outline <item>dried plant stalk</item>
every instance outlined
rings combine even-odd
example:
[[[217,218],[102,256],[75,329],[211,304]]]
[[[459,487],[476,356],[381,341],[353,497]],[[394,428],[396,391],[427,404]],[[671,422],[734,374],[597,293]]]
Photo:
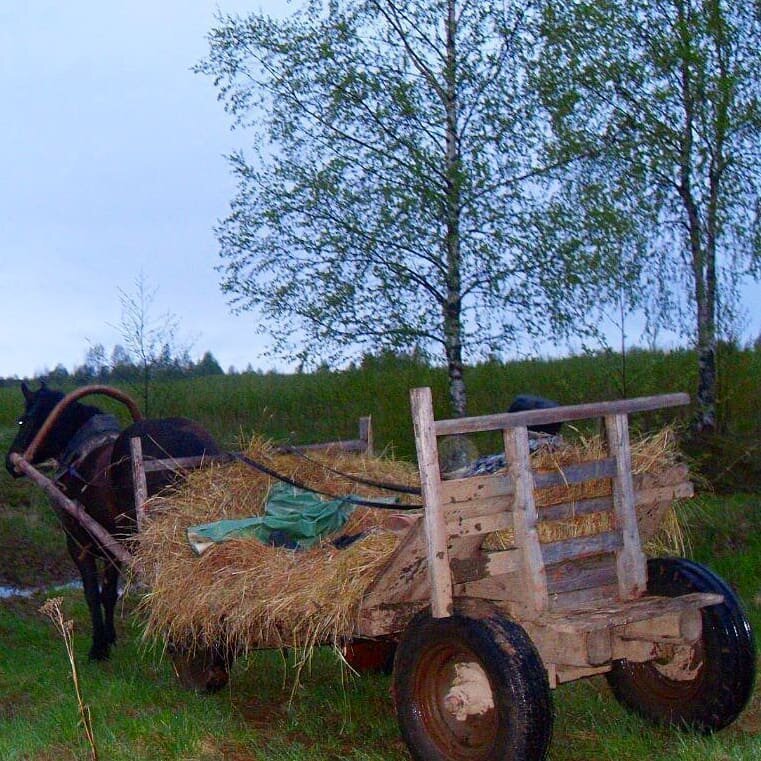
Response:
[[[62,609],[63,597],[49,598],[40,608],[40,612],[47,616],[52,621],[63,640],[69,661],[76,698],[82,726],[88,744],[91,761],[99,761],[89,706],[84,702],[81,692],[72,638],[74,625],[72,620],[65,620]]]

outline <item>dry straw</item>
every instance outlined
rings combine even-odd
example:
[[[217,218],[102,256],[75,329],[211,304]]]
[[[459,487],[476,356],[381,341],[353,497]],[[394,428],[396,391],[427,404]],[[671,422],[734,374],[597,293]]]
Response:
[[[348,536],[363,532],[362,538],[340,551],[329,540],[306,552],[265,545],[250,537],[218,544],[199,557],[192,552],[186,537],[187,526],[260,514],[273,479],[240,463],[214,466],[192,473],[184,487],[170,495],[154,498],[149,504],[150,521],[137,540],[136,555],[149,591],[142,600],[146,638],[194,649],[220,645],[240,654],[257,647],[292,647],[307,655],[316,644],[338,644],[352,635],[363,596],[395,550],[401,536],[390,529],[392,511],[358,507],[340,533]],[[318,461],[352,476],[408,485],[419,484],[418,472],[407,463],[332,450],[310,455],[310,461],[294,454],[280,454],[265,440],[253,439],[247,448],[248,456],[293,479],[334,495],[357,494],[368,498],[389,497],[388,492],[357,484],[323,467]],[[632,444],[633,473],[661,473],[677,462],[673,431],[667,429]],[[555,470],[569,464],[606,457],[604,442],[595,437],[533,455],[536,470]],[[595,513],[561,521],[540,523],[540,540],[546,542],[610,529],[610,514]],[[610,494],[610,480],[602,479],[579,486],[562,486],[537,492],[537,504],[547,505]],[[508,531],[490,538],[490,549],[511,544],[512,538]]]

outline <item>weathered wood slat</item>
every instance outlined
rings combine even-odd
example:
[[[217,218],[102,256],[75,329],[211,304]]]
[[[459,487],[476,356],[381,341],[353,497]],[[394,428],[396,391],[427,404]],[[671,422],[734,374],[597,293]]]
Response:
[[[572,538],[541,545],[542,557],[546,565],[563,562],[573,559],[587,557],[598,554],[614,552],[623,546],[621,532],[616,530],[585,536]]]
[[[476,581],[480,579],[512,573],[520,568],[521,557],[519,549],[512,549],[490,553],[481,553],[474,557],[464,559],[454,558],[451,561],[452,576],[454,584],[461,584]]]
[[[144,471],[147,473],[152,472],[169,470],[178,472],[193,469],[214,463],[222,463],[231,462],[233,458],[228,454],[211,454],[207,455],[160,459],[144,459]]]
[[[612,495],[600,497],[585,499],[553,505],[537,507],[540,521],[546,521],[567,520],[579,516],[612,510],[613,504]]]
[[[542,551],[536,527],[538,516],[534,498],[534,491],[527,432],[525,428],[513,428],[504,431],[503,437],[508,470],[515,488],[513,519],[516,545],[521,550],[523,576],[521,584],[524,596],[524,603],[529,610],[537,613],[547,609],[548,605],[546,577]]]
[[[648,596],[635,600],[603,605],[596,603],[590,604],[588,608],[578,607],[570,616],[568,611],[545,613],[539,620],[540,624],[565,632],[580,632],[600,628],[623,627],[631,623],[673,614],[678,614],[685,610],[704,607],[723,602],[723,596],[711,593],[692,593],[678,597],[666,597]]]
[[[130,438],[130,446],[136,521],[138,533],[143,530],[145,517],[145,504],[148,497],[145,467],[142,450],[142,442],[139,436]]]
[[[427,596],[427,571],[424,522],[419,519],[404,535],[388,563],[375,577],[365,594],[362,605],[368,608],[412,601],[423,595]]]
[[[447,531],[442,507],[441,490],[441,479],[438,461],[438,451],[435,433],[431,393],[429,388],[419,388],[411,390],[411,402],[422,494],[425,506],[424,521],[427,544],[428,571],[431,591],[431,609],[433,618],[439,618],[451,615],[453,604],[452,583],[447,545]]]
[[[502,512],[489,515],[464,518],[447,521],[447,529],[449,536],[462,536],[479,535],[513,528],[513,520],[512,513]]]
[[[688,466],[684,464],[678,464],[660,472],[647,472],[632,475],[635,491],[643,491],[689,481],[690,476]]]
[[[642,551],[635,507],[634,492],[631,472],[632,468],[627,415],[621,413],[604,417],[609,450],[616,462],[616,475],[613,481],[613,496],[616,524],[621,532],[623,545],[617,552],[617,560],[619,592],[623,599],[634,599],[645,593],[647,584],[646,560]]]
[[[464,503],[475,500],[482,500],[494,497],[512,497],[514,490],[512,480],[504,473],[493,474],[452,480],[442,482],[441,487],[442,500],[446,504]]]
[[[616,475],[616,463],[612,457],[599,460],[594,460],[573,464],[557,470],[534,472],[534,480],[535,488],[541,489],[581,483],[588,481],[612,477]]]
[[[471,502],[457,503],[454,507],[447,505],[444,506],[444,512],[447,523],[452,523],[457,521],[466,519],[492,515],[499,513],[511,513],[513,502],[511,498],[501,497],[492,497],[481,500],[475,500]]]
[[[609,415],[635,413],[689,404],[689,395],[681,393],[622,400],[567,406],[513,413],[501,413],[489,415],[440,420],[435,422],[435,432],[438,436],[474,433],[482,431],[499,430],[524,426],[534,426],[543,424],[578,420]]]
[[[618,591],[618,582],[616,578],[612,584],[592,587],[565,592],[553,593],[550,597],[550,611],[555,612],[568,611],[568,615],[575,615],[574,611],[579,608],[591,604],[609,604],[611,600],[617,599]]]
[[[552,565],[547,568],[548,593],[553,594],[564,593],[597,586],[608,586],[617,584],[615,561],[613,555],[607,554],[573,561],[569,561]]]
[[[501,602],[520,603],[522,599],[521,584],[518,572],[496,575],[469,582],[456,584],[454,588],[457,597],[481,598]]]

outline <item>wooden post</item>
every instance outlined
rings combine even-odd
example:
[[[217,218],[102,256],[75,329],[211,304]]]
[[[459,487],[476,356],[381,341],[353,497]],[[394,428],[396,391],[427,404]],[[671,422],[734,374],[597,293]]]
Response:
[[[434,618],[443,618],[452,614],[453,604],[453,592],[447,545],[447,532],[441,499],[441,480],[438,459],[431,393],[430,388],[416,388],[411,390],[411,405],[424,506],[424,522],[427,550],[428,569],[431,591],[431,609]]]
[[[613,501],[617,527],[621,531],[623,546],[616,554],[619,593],[623,600],[639,597],[646,592],[647,582],[646,560],[642,551],[636,514],[632,475],[631,454],[628,427],[628,419],[625,413],[605,416],[606,431],[610,456],[616,460],[616,474],[613,479]]]
[[[359,439],[364,445],[363,453],[367,456],[370,457],[374,456],[373,441],[372,419],[371,415],[366,417],[360,417],[359,422]]]
[[[521,596],[529,610],[535,613],[545,612],[549,606],[546,572],[536,525],[538,517],[534,496],[534,480],[530,457],[527,428],[522,427],[503,430],[503,434],[508,471],[513,481],[515,491],[513,517],[516,544],[521,554],[523,565],[523,572],[520,576],[525,589],[521,590]]]
[[[145,504],[147,500],[147,484],[142,449],[141,439],[138,437],[131,437],[130,442],[131,460],[136,519],[136,523],[138,532],[142,531],[145,515]]]

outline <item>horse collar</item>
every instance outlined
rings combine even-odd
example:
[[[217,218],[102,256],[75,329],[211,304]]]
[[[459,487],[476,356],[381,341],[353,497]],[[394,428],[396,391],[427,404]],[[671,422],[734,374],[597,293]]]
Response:
[[[73,469],[95,450],[106,444],[113,442],[118,436],[121,429],[118,421],[115,416],[108,414],[97,414],[88,419],[77,431],[67,445],[60,459],[59,463],[63,472]]]

